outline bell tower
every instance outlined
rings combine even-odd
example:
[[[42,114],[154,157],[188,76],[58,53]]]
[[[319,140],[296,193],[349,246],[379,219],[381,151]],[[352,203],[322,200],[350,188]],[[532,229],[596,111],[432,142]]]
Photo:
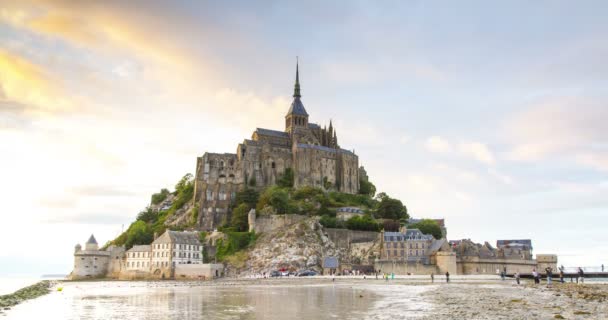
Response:
[[[300,85],[299,80],[299,66],[297,61],[296,66],[296,78],[294,88],[293,101],[287,114],[285,117],[286,121],[286,127],[285,131],[291,134],[299,127],[306,128],[308,127],[308,115],[301,101]]]

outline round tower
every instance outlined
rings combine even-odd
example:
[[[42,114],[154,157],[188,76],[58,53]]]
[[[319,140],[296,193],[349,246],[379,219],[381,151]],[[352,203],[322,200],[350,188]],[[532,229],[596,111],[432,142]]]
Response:
[[[75,248],[74,252],[76,253],[80,252],[82,247],[80,246],[82,245],[78,244],[74,246],[76,247]]]

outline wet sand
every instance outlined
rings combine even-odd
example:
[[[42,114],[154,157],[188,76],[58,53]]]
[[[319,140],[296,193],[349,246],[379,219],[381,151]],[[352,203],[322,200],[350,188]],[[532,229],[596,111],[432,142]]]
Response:
[[[389,281],[358,277],[337,277],[334,282],[330,277],[262,279],[226,279],[205,282],[171,281],[130,281],[63,282],[63,290],[22,304],[6,312],[0,319],[42,318],[47,319],[199,319],[203,317],[213,319],[493,319],[608,319],[607,301],[608,285],[596,285],[556,284],[549,289],[546,285],[534,286],[528,283],[517,287],[512,280],[502,281],[486,276],[453,277],[452,282],[447,285],[439,276],[432,285],[427,277],[400,277]]]

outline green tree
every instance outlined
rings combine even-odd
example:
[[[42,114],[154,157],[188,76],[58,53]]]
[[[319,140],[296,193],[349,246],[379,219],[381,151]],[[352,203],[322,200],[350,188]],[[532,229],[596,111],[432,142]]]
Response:
[[[323,215],[320,219],[319,222],[323,227],[328,228],[336,228],[337,226],[337,220],[335,217],[331,217],[327,215]]]
[[[233,210],[232,209],[231,226],[240,232],[248,231],[248,214],[250,207],[246,203],[242,203]]]
[[[193,187],[193,178],[192,174],[188,173],[185,175],[184,175],[176,185],[175,188],[175,193],[177,194],[181,192],[185,191],[185,189],[190,187],[191,184]]]
[[[400,200],[391,198],[385,195],[381,198],[380,202],[376,211],[377,218],[382,218],[387,219],[398,220],[404,218],[409,218],[406,207]]]
[[[268,188],[262,193],[256,206],[256,210],[260,211],[267,206],[272,206],[278,213],[283,214],[288,212],[289,206],[289,194],[287,190],[277,186],[273,186]]]
[[[334,185],[330,182],[326,176],[324,177],[323,178],[323,186],[325,190],[328,190],[332,188],[333,186]]]
[[[127,238],[124,245],[128,248],[130,248],[134,245],[150,244],[153,240],[153,232],[149,225],[143,221],[139,220],[130,225],[130,226],[126,233],[127,233]]]
[[[346,227],[351,230],[372,231],[380,231],[380,226],[372,217],[368,215],[362,216],[355,216],[346,221]]]
[[[140,212],[137,217],[136,220],[140,220],[145,222],[148,223],[156,221],[156,220],[158,216],[158,212],[157,212],[153,210],[149,207],[147,207],[144,211]]]
[[[257,183],[257,181],[255,177],[256,176],[252,176],[249,181],[249,186],[252,187],[256,187]]]
[[[387,219],[383,221],[383,227],[384,231],[398,232],[400,227],[400,223],[398,221],[394,220]]]
[[[408,226],[408,228],[412,229],[419,229],[422,233],[426,234],[430,234],[436,239],[440,239],[443,237],[441,228],[438,223],[434,220],[430,219],[423,219],[423,220],[417,223]]]
[[[359,194],[367,195],[371,197],[375,196],[376,189],[375,185],[372,183],[363,179],[360,179],[359,184]]]
[[[241,204],[247,204],[249,208],[255,208],[260,196],[258,192],[255,190],[251,188],[245,188],[245,189],[236,193],[235,198],[235,205],[238,206]]]
[[[284,172],[280,177],[277,183],[278,186],[284,188],[292,188],[294,184],[294,173],[292,168],[286,168]]]
[[[157,205],[164,201],[170,193],[168,189],[163,188],[159,193],[157,193],[153,194],[151,198],[151,202],[153,205]]]

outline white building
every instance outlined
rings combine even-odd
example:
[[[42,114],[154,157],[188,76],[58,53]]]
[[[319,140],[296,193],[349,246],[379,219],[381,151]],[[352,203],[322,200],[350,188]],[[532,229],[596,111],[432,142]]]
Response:
[[[178,264],[202,264],[202,247],[199,240],[199,234],[196,232],[181,232],[168,230],[154,241],[151,246],[151,270],[174,267]]]
[[[151,245],[137,245],[134,246],[126,252],[126,270],[131,271],[143,271],[150,272],[151,255]]]

